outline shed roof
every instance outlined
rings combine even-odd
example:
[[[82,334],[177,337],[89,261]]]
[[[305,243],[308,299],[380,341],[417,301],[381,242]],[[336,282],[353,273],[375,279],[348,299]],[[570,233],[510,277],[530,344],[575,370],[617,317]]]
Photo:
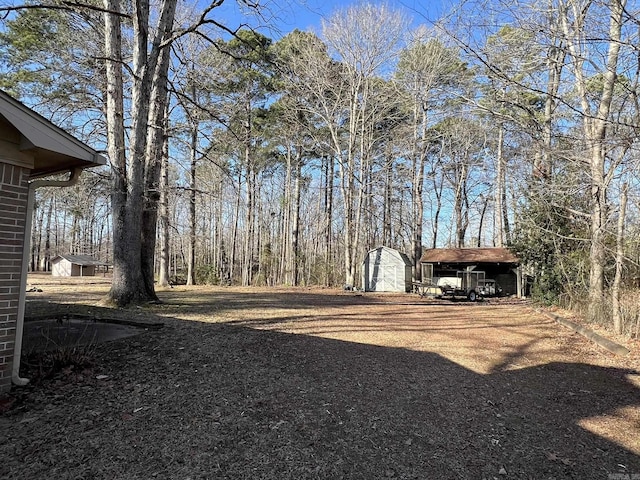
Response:
[[[511,263],[516,264],[520,262],[517,256],[512,253],[508,248],[438,248],[425,250],[421,258],[421,262],[426,263]]]
[[[34,166],[32,170],[32,177],[44,176],[59,173],[75,168],[83,168],[97,166],[106,164],[106,159],[88,146],[9,95],[0,89],[0,120],[4,120],[14,127],[20,134],[20,149],[34,156]]]
[[[400,259],[404,264],[408,266],[412,266],[413,264],[408,256],[404,253],[392,248],[384,246],[382,246],[369,250],[368,255],[379,250],[383,250]]]
[[[51,259],[52,263],[63,259],[68,261],[73,264],[84,266],[101,266],[108,265],[108,263],[102,262],[96,259],[89,255],[58,255]]]

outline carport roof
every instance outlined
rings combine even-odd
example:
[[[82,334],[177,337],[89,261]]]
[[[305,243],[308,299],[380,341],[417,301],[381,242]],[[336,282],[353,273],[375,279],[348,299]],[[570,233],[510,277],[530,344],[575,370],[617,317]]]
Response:
[[[520,260],[508,248],[438,248],[425,250],[420,261],[423,263],[501,263],[520,264]]]
[[[94,150],[65,131],[52,123],[0,89],[0,121],[3,120],[13,126],[20,133],[20,149],[34,157],[34,163],[31,173],[32,177],[44,176],[63,172],[75,168],[84,168],[98,166],[106,164],[106,159]]]

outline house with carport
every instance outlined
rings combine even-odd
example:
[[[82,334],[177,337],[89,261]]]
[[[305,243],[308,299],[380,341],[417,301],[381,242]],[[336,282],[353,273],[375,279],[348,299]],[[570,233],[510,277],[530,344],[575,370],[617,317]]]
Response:
[[[482,279],[493,279],[501,286],[503,294],[521,296],[525,293],[521,266],[519,258],[507,248],[495,247],[486,247],[484,248],[437,248],[424,250],[420,263],[423,283],[436,283],[435,279],[456,277],[469,272],[482,273]]]
[[[0,90],[0,393],[6,393],[13,383],[23,386],[28,380],[19,377],[19,368],[24,320],[30,231],[36,189],[40,187],[68,187],[77,182],[83,169],[106,164],[106,159],[88,146],[4,92]],[[48,179],[54,175],[68,173],[64,180]]]

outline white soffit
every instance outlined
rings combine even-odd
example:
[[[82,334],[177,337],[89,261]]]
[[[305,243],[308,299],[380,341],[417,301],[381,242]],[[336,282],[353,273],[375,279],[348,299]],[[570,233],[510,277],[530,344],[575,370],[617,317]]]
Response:
[[[106,163],[105,159],[88,146],[5,93],[0,90],[0,114],[19,131],[24,138],[20,147],[24,150],[30,150],[36,148],[53,152],[85,161],[93,165],[101,165]]]

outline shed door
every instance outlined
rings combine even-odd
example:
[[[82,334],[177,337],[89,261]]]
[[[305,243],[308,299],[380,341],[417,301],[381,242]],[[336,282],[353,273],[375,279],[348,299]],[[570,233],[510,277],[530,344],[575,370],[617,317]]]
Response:
[[[372,277],[371,283],[371,287],[373,291],[397,291],[396,283],[396,279],[398,274],[396,266],[380,266],[377,272],[377,276]]]

